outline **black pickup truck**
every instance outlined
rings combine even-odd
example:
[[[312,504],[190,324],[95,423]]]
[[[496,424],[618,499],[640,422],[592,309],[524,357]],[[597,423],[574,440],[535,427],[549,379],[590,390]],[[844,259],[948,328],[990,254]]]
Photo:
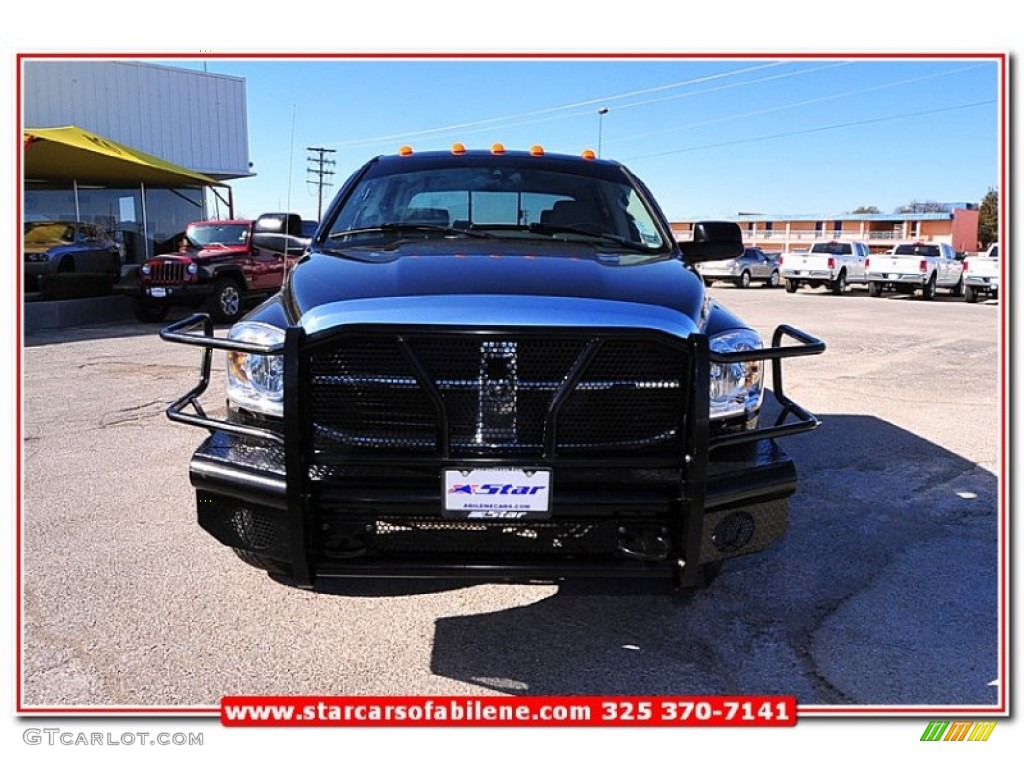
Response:
[[[741,234],[735,223],[707,222],[694,225],[692,241],[677,243],[646,187],[622,164],[595,158],[502,150],[466,151],[457,146],[452,152],[404,153],[370,160],[339,192],[311,243],[280,291],[219,337],[209,317],[197,314],[163,329],[164,340],[206,348],[199,382],[168,408],[171,419],[210,430],[189,465],[200,526],[248,562],[306,588],[353,576],[451,576],[489,580],[558,579],[576,576],[664,576],[689,587],[707,583],[724,560],[762,550],[784,533],[796,470],[775,439],[813,429],[818,420],[783,393],[782,359],[823,352],[824,343],[797,329],[780,325],[767,347],[753,329],[710,297],[693,264],[742,254]],[[228,415],[216,419],[201,407],[215,350],[226,350]],[[761,424],[764,368],[770,360],[780,413],[770,424]]]

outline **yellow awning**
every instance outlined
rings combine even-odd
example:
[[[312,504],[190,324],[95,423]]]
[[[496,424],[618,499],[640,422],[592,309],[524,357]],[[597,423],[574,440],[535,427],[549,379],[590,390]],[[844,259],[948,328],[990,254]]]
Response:
[[[23,130],[24,179],[90,184],[117,185],[189,186],[213,185],[223,186],[222,182],[74,126],[56,128],[28,129]]]

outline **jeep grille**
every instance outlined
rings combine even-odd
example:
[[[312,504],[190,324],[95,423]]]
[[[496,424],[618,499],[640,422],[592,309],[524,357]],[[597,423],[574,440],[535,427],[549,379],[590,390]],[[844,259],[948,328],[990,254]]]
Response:
[[[182,261],[173,260],[175,261],[159,261],[152,264],[152,271],[148,281],[152,284],[178,284],[186,281],[186,263]]]

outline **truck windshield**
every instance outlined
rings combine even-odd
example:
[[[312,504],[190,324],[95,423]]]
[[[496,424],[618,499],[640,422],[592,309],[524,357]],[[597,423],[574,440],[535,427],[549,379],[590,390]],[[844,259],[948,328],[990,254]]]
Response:
[[[516,166],[495,167],[484,165],[406,171],[364,178],[349,195],[328,230],[331,241],[357,245],[374,244],[416,231],[426,237],[431,231],[446,236],[485,232],[498,237],[542,239],[561,237],[627,246],[630,250],[661,251],[667,247],[653,215],[635,189],[625,181],[617,182],[579,174]]]
[[[186,232],[187,238],[197,246],[222,245],[246,245],[249,235],[249,224],[200,224],[189,226]]]

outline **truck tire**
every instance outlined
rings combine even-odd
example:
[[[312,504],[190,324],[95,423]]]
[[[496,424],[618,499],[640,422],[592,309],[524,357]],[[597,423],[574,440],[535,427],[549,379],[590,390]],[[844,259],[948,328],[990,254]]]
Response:
[[[798,285],[797,281],[787,278],[785,281],[785,289],[787,293],[794,293],[798,290]]]
[[[964,292],[964,284],[962,276],[954,287],[950,289],[950,295],[954,297],[959,297],[963,296]]]
[[[751,284],[751,275],[749,271],[745,270],[741,273],[738,283],[738,287],[745,289],[749,288]]]
[[[284,565],[278,561],[263,557],[250,551],[237,548],[232,548],[234,552],[240,560],[253,567],[264,571],[269,574],[286,575],[287,571]]]
[[[135,300],[133,306],[133,311],[135,316],[140,322],[147,323],[154,323],[163,321],[167,316],[171,307],[168,302],[149,300],[140,298]]]
[[[215,281],[213,292],[210,298],[210,311],[215,322],[222,323],[233,323],[240,318],[243,312],[242,292],[239,284],[234,278],[219,278]]]
[[[922,288],[922,298],[927,301],[935,300],[936,295],[936,279],[935,275],[932,275]]]
[[[979,296],[979,292],[977,288],[967,285],[969,286],[964,286],[964,298],[967,303],[977,303]]]
[[[882,297],[883,293],[883,283],[873,281],[868,283],[868,288],[869,296],[874,297]]]
[[[834,295],[841,295],[846,292],[847,285],[846,278],[846,273],[845,270],[840,272],[836,280],[832,282],[830,286]]]

